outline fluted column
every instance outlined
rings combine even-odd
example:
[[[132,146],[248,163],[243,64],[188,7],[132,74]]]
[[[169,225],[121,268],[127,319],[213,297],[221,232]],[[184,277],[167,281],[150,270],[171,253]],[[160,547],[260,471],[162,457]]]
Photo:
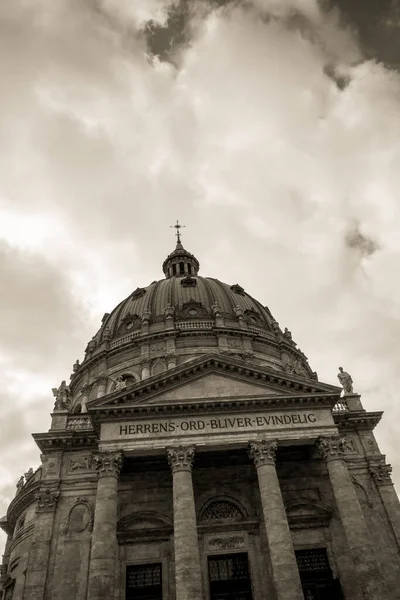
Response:
[[[176,591],[176,600],[202,600],[202,589],[200,559],[197,531],[195,506],[191,473],[195,452],[193,447],[184,447],[180,446],[167,448],[168,461],[171,467],[173,479],[174,542]]]
[[[115,597],[117,550],[116,528],[117,524],[118,494],[118,478],[122,464],[122,452],[104,452],[93,455],[93,462],[98,474],[98,480],[92,540],[88,586],[88,600],[109,600]]]
[[[400,503],[391,478],[392,467],[389,464],[381,463],[370,466],[370,472],[377,487],[384,506],[393,530],[394,534],[400,548]]]
[[[250,442],[249,456],[254,460],[257,471],[260,492],[270,558],[273,581],[275,587],[277,600],[303,600],[304,598],[291,535],[275,466],[275,458],[277,446],[277,442],[263,440],[259,442]]]
[[[365,519],[346,464],[344,460],[345,446],[345,439],[336,436],[320,438],[318,442],[319,448],[326,463],[338,511],[344,530],[350,554],[354,562],[355,572],[354,583],[356,583],[353,595],[354,599],[383,600],[388,596],[385,590],[385,583],[378,563],[375,556],[375,551]]]
[[[54,515],[59,495],[57,490],[50,488],[42,488],[36,496],[37,502],[35,524],[33,534],[32,543],[29,554],[28,565],[26,573],[26,579],[23,596],[24,600],[43,600],[44,596],[48,569],[48,565],[50,553],[50,545],[53,531]]]

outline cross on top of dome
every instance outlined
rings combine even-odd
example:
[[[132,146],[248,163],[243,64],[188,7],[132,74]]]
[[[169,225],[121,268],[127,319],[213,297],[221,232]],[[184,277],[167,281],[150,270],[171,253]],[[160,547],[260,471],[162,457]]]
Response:
[[[182,247],[180,229],[186,226],[179,224],[178,219],[175,225],[169,227],[176,229],[177,244],[175,249],[165,260],[163,264],[163,271],[166,277],[166,278],[195,276],[198,274],[199,266],[199,262],[195,256],[190,253]]]
[[[181,244],[180,231],[180,229],[186,227],[185,225],[180,225],[178,220],[177,220],[175,225],[169,227],[177,229],[176,230],[177,244]]]

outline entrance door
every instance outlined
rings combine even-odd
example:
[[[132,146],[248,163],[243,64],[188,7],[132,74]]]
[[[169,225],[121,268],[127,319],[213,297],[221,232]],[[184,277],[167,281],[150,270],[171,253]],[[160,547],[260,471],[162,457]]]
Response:
[[[126,573],[126,600],[162,600],[162,565],[158,563],[154,564],[132,565],[127,566]]]
[[[208,556],[208,568],[211,600],[252,600],[251,585],[248,563],[247,553],[242,553],[238,554],[233,554],[213,556]]]
[[[299,550],[295,552],[301,580],[305,600],[343,600],[343,596],[339,580],[335,580],[331,569],[329,563],[326,549],[322,548],[315,549]]]

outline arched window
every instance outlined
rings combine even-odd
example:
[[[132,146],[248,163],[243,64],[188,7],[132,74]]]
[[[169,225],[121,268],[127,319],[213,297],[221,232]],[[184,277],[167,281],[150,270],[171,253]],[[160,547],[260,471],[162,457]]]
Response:
[[[179,268],[180,274],[184,274],[185,270],[184,272],[184,263],[182,262],[179,263]]]
[[[188,273],[191,274],[192,273],[192,269],[190,264],[188,264]]]
[[[201,517],[201,521],[229,520],[242,520],[244,516],[241,510],[232,502],[225,500],[218,500],[209,504],[204,511]]]
[[[82,411],[82,407],[80,403],[78,403],[74,409],[73,412],[75,414],[80,414]]]

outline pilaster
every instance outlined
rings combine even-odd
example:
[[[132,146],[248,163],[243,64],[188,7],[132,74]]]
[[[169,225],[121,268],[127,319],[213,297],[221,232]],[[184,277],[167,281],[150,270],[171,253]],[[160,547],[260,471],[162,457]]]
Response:
[[[382,462],[380,463],[370,464],[370,473],[377,488],[391,525],[395,537],[400,549],[400,502],[397,494],[394,488],[391,476],[392,469],[391,465]]]
[[[352,584],[352,599],[382,600],[382,598],[388,597],[385,584],[378,561],[375,555],[375,551],[362,510],[344,459],[345,451],[345,439],[338,436],[320,438],[318,442],[319,449],[326,463],[337,507],[344,531],[349,549],[349,553],[354,562],[355,574]]]

